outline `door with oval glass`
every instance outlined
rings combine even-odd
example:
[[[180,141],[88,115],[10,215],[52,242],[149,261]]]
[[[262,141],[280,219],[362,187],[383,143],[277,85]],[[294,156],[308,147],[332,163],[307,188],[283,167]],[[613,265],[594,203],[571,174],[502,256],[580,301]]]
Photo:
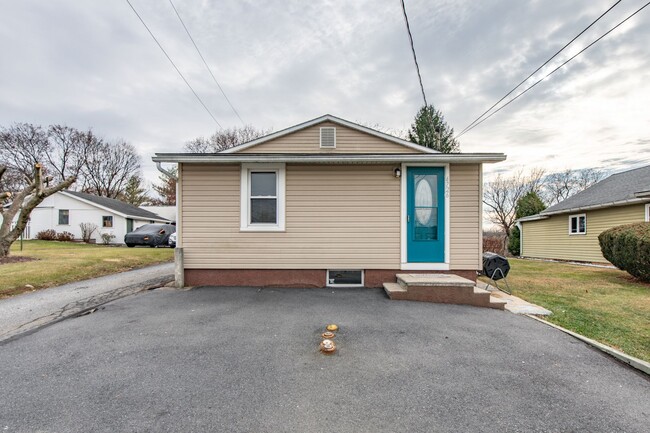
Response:
[[[407,262],[412,263],[445,263],[445,230],[444,167],[407,167]]]

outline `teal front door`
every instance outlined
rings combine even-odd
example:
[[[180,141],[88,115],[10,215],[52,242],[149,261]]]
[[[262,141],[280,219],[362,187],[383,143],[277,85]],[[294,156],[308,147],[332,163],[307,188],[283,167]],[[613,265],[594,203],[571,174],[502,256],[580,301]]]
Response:
[[[412,263],[445,263],[445,216],[444,181],[445,177],[444,168],[440,167],[407,167],[407,262]]]

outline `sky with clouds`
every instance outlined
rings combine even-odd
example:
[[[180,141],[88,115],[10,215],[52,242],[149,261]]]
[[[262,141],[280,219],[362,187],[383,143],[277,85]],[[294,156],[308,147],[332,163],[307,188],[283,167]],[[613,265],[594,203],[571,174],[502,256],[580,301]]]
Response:
[[[406,131],[422,103],[399,0],[309,1],[173,1],[224,90],[245,122],[262,129],[278,130],[327,113],[364,124]],[[187,140],[216,131],[216,125],[182,81],[124,0],[0,0],[0,125],[22,122],[90,127],[106,138],[123,138],[135,145],[142,156],[145,178],[155,181],[157,173],[149,158],[156,152],[180,151]],[[538,166],[553,171],[568,168],[602,167],[614,171],[650,163],[650,6],[543,83],[460,139],[462,152],[506,152],[507,162],[487,167],[488,174]],[[615,2],[611,0],[405,0],[428,101],[442,110],[451,126],[460,131]],[[167,0],[130,0],[221,125],[231,127],[241,124],[208,74]],[[548,72],[647,2],[643,0],[624,0],[540,73]]]

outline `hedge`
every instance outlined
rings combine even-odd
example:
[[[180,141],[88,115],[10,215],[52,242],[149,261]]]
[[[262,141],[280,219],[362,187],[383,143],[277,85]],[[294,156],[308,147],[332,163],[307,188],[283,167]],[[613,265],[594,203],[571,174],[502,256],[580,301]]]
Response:
[[[620,269],[643,281],[650,282],[650,223],[636,223],[632,224],[619,226],[609,229],[601,233],[598,238],[603,256],[614,265]]]

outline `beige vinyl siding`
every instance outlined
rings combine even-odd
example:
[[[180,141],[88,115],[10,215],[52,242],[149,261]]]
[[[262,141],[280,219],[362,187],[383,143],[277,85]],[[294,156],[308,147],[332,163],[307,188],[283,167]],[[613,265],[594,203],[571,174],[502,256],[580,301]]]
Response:
[[[185,267],[189,269],[226,268],[283,269],[314,269],[337,268],[394,269],[400,266],[400,233],[399,216],[400,182],[393,177],[393,166],[324,166],[286,165],[286,232],[240,232],[240,166],[185,165],[183,169],[183,240]]]
[[[323,269],[329,268],[366,269],[400,269],[400,181],[393,176],[393,165],[286,165],[286,232],[240,232],[240,167],[236,165],[197,165],[183,164],[181,168],[182,227],[185,268],[190,269]],[[479,165],[451,165],[450,225],[451,269],[479,269]]]
[[[593,262],[606,262],[601,252],[598,240],[598,235],[607,229],[619,225],[645,221],[645,204],[638,204],[604,209],[551,216],[547,219],[522,223],[523,229],[523,243],[522,256],[544,258]],[[576,215],[586,213],[586,235],[569,235],[569,215]]]
[[[324,122],[255,146],[241,150],[237,153],[363,153],[368,154],[385,153],[422,153],[418,150],[346,127],[330,122]],[[336,127],[336,149],[320,149],[320,127]]]
[[[460,165],[456,164],[450,166],[450,268],[459,270],[480,269],[481,265],[480,261],[481,245],[480,211],[481,207],[480,180],[481,166],[477,164]]]

